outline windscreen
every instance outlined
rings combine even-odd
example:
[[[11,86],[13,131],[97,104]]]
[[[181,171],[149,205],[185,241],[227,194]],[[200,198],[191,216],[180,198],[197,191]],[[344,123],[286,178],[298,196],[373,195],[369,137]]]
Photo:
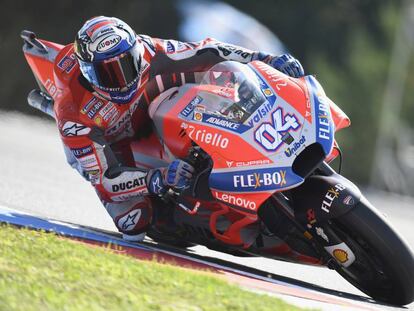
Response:
[[[226,61],[213,66],[204,76],[201,82],[202,85],[210,86],[209,91],[201,94],[203,98],[203,109],[210,114],[214,114],[230,120],[234,122],[243,123],[267,100],[262,91],[259,79],[255,73],[249,66],[239,63],[231,61]]]

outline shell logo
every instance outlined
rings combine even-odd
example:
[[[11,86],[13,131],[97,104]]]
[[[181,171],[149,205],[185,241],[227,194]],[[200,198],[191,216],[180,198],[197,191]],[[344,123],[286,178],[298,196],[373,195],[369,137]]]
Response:
[[[272,91],[270,89],[266,89],[263,91],[266,96],[268,96],[268,97],[273,95]]]
[[[340,263],[344,263],[348,261],[349,257],[348,258],[348,253],[342,249],[336,249],[333,251],[333,255]]]
[[[203,120],[202,119],[202,113],[198,112],[195,112],[194,115],[194,120],[199,121]]]

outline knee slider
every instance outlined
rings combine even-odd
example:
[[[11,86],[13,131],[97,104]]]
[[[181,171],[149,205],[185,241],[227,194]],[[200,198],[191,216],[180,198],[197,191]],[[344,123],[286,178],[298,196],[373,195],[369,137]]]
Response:
[[[115,224],[119,231],[128,235],[136,235],[147,231],[150,225],[152,217],[152,210],[150,206],[146,202],[142,202],[135,205],[127,211],[116,217],[114,219]]]

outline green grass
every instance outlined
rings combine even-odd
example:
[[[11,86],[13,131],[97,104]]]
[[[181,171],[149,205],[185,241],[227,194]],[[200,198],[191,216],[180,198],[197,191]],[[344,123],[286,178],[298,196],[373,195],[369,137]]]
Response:
[[[154,262],[140,261],[123,255],[115,254],[107,248],[96,248],[72,241],[63,239],[48,233],[17,229],[7,226],[0,226],[0,310],[164,310],[301,310],[273,297],[243,290],[207,272],[199,272]]]

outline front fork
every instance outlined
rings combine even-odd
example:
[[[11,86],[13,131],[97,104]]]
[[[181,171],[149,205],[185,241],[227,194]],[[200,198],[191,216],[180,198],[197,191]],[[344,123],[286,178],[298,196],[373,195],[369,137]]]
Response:
[[[360,200],[361,194],[358,188],[351,182],[342,176],[338,174],[326,163],[322,163],[316,174],[308,177],[302,185],[294,189],[290,190],[286,196],[281,193],[277,193],[272,196],[275,206],[287,216],[297,229],[301,231],[319,253],[330,268],[337,268],[338,264],[344,267],[350,266],[355,260],[355,256],[351,249],[341,240],[332,228],[335,225],[330,221],[346,213],[354,207]]]

